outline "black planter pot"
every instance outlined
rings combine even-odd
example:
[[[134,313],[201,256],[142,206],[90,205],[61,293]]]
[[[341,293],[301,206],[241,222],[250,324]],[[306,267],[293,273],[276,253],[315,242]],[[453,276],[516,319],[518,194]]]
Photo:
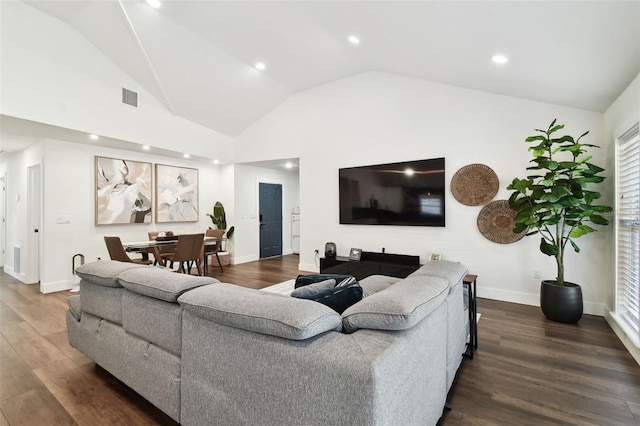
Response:
[[[545,316],[550,320],[563,323],[575,323],[579,321],[583,314],[583,301],[581,287],[577,284],[566,282],[564,286],[557,286],[554,281],[545,280],[541,282],[540,295],[540,305]]]

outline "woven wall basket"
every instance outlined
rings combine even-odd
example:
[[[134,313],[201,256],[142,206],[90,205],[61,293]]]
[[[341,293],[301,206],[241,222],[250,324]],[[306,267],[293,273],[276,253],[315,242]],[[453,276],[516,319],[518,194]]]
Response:
[[[517,214],[509,205],[507,200],[496,200],[485,205],[478,214],[477,223],[478,228],[483,236],[489,240],[501,244],[507,244],[515,242],[521,239],[526,235],[527,230],[517,234],[512,231],[515,225],[514,220]]]
[[[483,164],[470,164],[459,169],[454,175],[451,181],[451,190],[452,194],[457,201],[465,205],[472,206],[476,206],[484,204],[490,201],[496,195],[499,185],[499,181],[497,176],[491,168]]]

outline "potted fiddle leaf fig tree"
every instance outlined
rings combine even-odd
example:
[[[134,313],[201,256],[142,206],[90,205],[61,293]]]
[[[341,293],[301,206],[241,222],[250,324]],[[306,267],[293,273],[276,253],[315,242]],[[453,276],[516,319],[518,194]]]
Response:
[[[546,130],[535,129],[538,134],[526,138],[525,142],[534,144],[527,149],[534,155],[527,170],[531,173],[522,179],[515,178],[507,188],[513,191],[509,199],[509,204],[516,212],[514,233],[529,232],[525,235],[538,235],[540,239],[540,251],[546,255],[554,257],[557,265],[557,277],[553,280],[542,280],[540,298],[542,311],[548,319],[559,322],[574,323],[579,321],[583,312],[582,291],[580,285],[565,280],[564,254],[571,247],[576,253],[581,251],[575,239],[596,231],[591,225],[607,225],[610,221],[604,216],[613,209],[609,206],[596,204],[602,195],[593,189],[593,185],[601,183],[605,178],[601,175],[604,169],[592,163],[587,150],[598,146],[580,142],[588,131],[576,139],[569,135],[557,136],[557,132],[565,127],[554,120]]]

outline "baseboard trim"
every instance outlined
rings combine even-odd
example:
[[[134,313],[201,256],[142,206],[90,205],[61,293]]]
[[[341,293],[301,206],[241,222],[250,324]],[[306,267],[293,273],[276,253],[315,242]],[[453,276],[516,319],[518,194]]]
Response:
[[[534,294],[504,290],[492,288],[487,288],[478,286],[477,290],[479,298],[483,298],[533,306],[540,306],[540,298],[539,294]],[[605,316],[608,310],[603,303],[592,302],[584,301],[583,304],[585,314],[601,316]]]
[[[41,283],[40,288],[41,293],[45,294],[62,291],[69,290],[73,287],[73,281],[66,280],[62,281],[48,283]]]
[[[315,265],[316,264],[299,263],[298,268],[301,271],[307,271],[317,273],[319,273],[319,266]]]
[[[248,255],[250,256],[235,257],[235,256],[231,259],[231,263],[234,265],[239,264],[260,260],[258,256],[256,255]]]
[[[4,272],[25,284],[35,284],[33,283],[28,283],[26,278],[26,274],[22,273],[16,273],[13,267],[12,267],[5,265],[3,269],[4,269]]]

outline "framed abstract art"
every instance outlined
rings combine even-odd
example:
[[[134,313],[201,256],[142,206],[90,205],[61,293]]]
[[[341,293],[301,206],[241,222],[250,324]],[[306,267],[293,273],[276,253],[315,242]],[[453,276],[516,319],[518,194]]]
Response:
[[[151,223],[152,193],[152,167],[151,163],[95,156],[95,225],[146,223]]]
[[[156,178],[156,223],[177,222],[193,222],[198,221],[198,171],[197,169],[155,164]]]

